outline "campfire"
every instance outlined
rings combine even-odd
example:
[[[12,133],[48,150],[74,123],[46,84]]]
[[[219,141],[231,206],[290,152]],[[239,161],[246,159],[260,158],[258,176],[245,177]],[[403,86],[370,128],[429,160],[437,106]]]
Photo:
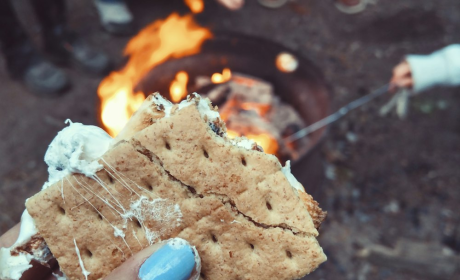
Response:
[[[192,13],[201,13],[204,9],[204,5],[203,0],[184,0],[185,4],[188,6]]]
[[[324,131],[292,143],[285,142],[284,138],[326,114],[326,108],[318,107],[318,103],[328,102],[322,87],[318,87],[319,97],[305,98],[313,93],[312,87],[323,80],[315,73],[311,73],[311,69],[303,70],[297,56],[276,44],[248,40],[244,37],[221,40],[221,35],[212,34],[210,30],[195,23],[191,15],[181,16],[174,13],[164,20],[159,20],[147,26],[128,42],[124,54],[130,57],[127,63],[121,70],[112,73],[101,82],[98,91],[101,102],[101,121],[103,126],[113,137],[117,134],[148,94],[158,91],[176,104],[193,92],[197,92],[206,97],[219,107],[219,111],[227,126],[227,135],[231,138],[244,136],[255,141],[268,153],[278,156],[283,163],[286,159],[296,160],[302,157],[317,142]],[[198,13],[201,1],[185,1],[191,9],[195,5]],[[258,53],[261,46],[266,49]],[[260,60],[259,55],[266,56]],[[240,47],[237,44],[248,44]]]
[[[129,41],[123,54],[130,57],[125,67],[119,71],[113,72],[100,83],[98,90],[98,95],[101,101],[101,117],[103,125],[110,135],[115,136],[122,129],[133,113],[140,105],[145,98],[145,93],[140,91],[136,91],[135,88],[140,81],[151,69],[167,60],[171,58],[177,58],[194,54],[199,52],[203,41],[212,37],[211,33],[208,29],[198,26],[193,20],[192,15],[187,15],[182,17],[174,13],[164,20],[158,20],[147,26]],[[182,81],[182,78],[178,83],[178,90]]]

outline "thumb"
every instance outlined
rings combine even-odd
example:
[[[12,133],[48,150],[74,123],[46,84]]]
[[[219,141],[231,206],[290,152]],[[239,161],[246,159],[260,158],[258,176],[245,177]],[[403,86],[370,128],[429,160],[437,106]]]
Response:
[[[137,253],[108,275],[104,280],[161,280],[187,280],[193,275],[199,275],[200,265],[200,260],[197,252],[194,247],[191,247],[187,241],[179,238],[175,238],[164,242],[153,245]]]

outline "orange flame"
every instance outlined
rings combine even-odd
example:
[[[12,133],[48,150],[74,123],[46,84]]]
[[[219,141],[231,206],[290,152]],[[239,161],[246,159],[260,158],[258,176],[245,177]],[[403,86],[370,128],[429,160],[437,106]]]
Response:
[[[171,83],[170,88],[170,92],[171,100],[176,103],[180,102],[182,99],[186,97],[187,93],[188,74],[184,71],[179,71],[176,75],[175,80]]]
[[[211,77],[211,81],[216,84],[222,83],[226,82],[230,80],[232,76],[231,70],[228,68],[224,68],[222,72],[222,74],[218,73],[214,73]]]
[[[266,113],[270,110],[271,106],[268,104],[257,103],[249,102],[245,102],[240,105],[244,110],[253,110],[262,117],[266,115]]]
[[[201,13],[204,9],[204,5],[203,0],[184,0],[185,4],[189,7],[192,12],[196,14],[199,13]]]
[[[259,134],[248,134],[244,135],[245,137],[254,141],[260,146],[262,147],[265,153],[271,154],[275,154],[278,150],[278,144],[277,140],[267,133],[263,133]],[[233,130],[227,129],[227,136],[232,139],[240,136],[242,135],[238,132]]]
[[[117,72],[113,72],[100,83],[98,90],[98,95],[101,101],[101,116],[103,124],[110,135],[115,136],[124,126],[132,114],[140,105],[145,98],[142,92],[133,93],[133,89],[139,82],[151,69],[170,58],[177,58],[198,53],[203,42],[212,37],[212,33],[206,28],[198,26],[193,20],[192,15],[187,15],[182,17],[174,13],[164,20],[157,20],[143,29],[134,37],[129,41],[124,51],[125,55],[129,56],[129,60],[125,67]]]
[[[270,134],[264,133],[260,133],[262,134],[250,134],[246,135],[247,138],[253,140],[264,149],[265,153],[272,154],[276,154],[276,153],[278,149],[278,144],[277,140],[273,138]]]

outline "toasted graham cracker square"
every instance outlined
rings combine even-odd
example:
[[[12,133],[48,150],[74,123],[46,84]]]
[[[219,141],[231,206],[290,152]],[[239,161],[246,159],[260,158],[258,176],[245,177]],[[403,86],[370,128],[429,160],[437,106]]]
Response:
[[[255,150],[249,150],[233,145],[230,140],[220,136],[205,117],[201,115],[196,103],[179,110],[173,108],[169,117],[161,118],[163,109],[150,97],[136,115],[136,125],[128,125],[129,131],[117,139],[116,143],[99,161],[104,167],[93,179],[77,174],[70,175],[29,199],[26,206],[38,229],[69,279],[85,279],[84,271],[88,271],[87,279],[101,279],[132,255],[151,244],[173,237],[183,237],[198,249],[202,262],[201,279],[296,279],[311,272],[326,258],[316,239],[318,233],[316,228],[325,216],[311,196],[293,188],[281,170],[281,166],[275,157]],[[83,266],[79,263],[80,256]]]

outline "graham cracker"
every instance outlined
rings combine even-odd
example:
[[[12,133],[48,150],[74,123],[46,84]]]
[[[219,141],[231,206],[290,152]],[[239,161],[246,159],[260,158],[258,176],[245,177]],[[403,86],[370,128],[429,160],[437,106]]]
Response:
[[[200,279],[297,279],[314,270],[326,258],[315,237],[319,234],[316,229],[324,215],[311,196],[293,189],[282,172],[278,160],[273,156],[235,146],[227,138],[217,135],[195,104],[175,111],[167,118],[161,118],[164,114],[150,97],[135,118],[136,125],[128,124],[126,132],[116,139],[116,144],[98,161],[105,167],[92,178],[77,174],[72,174],[29,199],[26,206],[37,227],[68,279],[85,279],[83,268],[78,261],[77,246],[85,270],[89,271],[88,279],[101,279],[132,255],[153,243],[174,237],[184,238],[197,248],[202,262]],[[144,210],[154,210],[144,220],[127,214],[135,203],[146,203]]]

